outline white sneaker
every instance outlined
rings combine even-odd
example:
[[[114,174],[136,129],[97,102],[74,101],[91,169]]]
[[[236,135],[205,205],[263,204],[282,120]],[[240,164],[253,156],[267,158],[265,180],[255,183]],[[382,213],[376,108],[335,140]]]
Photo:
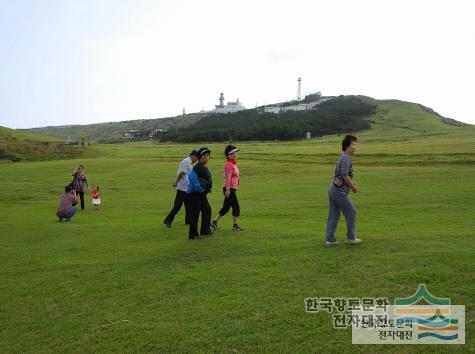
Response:
[[[336,241],[325,241],[325,245],[327,246],[331,246],[339,244],[338,243],[338,241],[334,240]]]
[[[357,238],[353,239],[347,239],[347,244],[353,245],[357,245],[362,243],[362,240]]]

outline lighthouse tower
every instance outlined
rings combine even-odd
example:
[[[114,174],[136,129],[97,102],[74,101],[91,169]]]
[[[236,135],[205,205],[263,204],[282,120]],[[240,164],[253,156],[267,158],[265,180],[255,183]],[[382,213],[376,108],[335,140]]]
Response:
[[[219,99],[220,103],[219,107],[223,108],[224,106],[224,95],[225,94],[221,93]]]
[[[301,82],[302,80],[300,76],[297,80],[298,82],[297,97],[297,101],[301,101],[302,97],[301,99]]]

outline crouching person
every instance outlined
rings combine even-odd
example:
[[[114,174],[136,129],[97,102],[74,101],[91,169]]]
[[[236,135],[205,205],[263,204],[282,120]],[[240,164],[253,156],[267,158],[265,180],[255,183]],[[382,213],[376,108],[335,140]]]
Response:
[[[69,186],[65,186],[65,193],[61,197],[61,198],[56,214],[60,222],[64,219],[67,221],[71,221],[71,219],[75,214],[77,209],[76,205],[78,201],[75,195],[75,191]]]

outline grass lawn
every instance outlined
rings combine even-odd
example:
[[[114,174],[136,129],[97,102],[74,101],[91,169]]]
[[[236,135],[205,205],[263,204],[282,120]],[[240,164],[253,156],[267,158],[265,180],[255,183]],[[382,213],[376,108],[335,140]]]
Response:
[[[195,146],[145,143],[91,146],[83,160],[60,160],[36,162],[0,163],[0,248],[2,252],[0,274],[0,353],[212,352],[219,353],[265,352],[270,353],[466,353],[475,351],[475,189],[472,180],[475,173],[475,129],[468,127],[426,134],[409,134],[402,138],[381,129],[360,134],[358,154],[353,160],[359,192],[350,196],[357,208],[357,235],[365,242],[356,248],[342,244],[328,249],[323,244],[327,213],[327,190],[339,151],[340,136],[308,141],[247,143],[240,144],[241,189],[238,193],[242,212],[241,224],[246,230],[240,233],[231,232],[231,215],[225,216],[215,234],[195,242],[188,241],[183,211],[179,213],[172,228],[166,229],[161,223],[172,205],[174,191],[171,186],[179,161]],[[304,297],[386,297],[391,299],[413,295],[419,283],[425,283],[433,295],[451,298],[452,304],[466,305],[466,344],[450,346],[364,346],[351,344],[351,329],[334,330],[330,313],[309,314],[304,311]],[[85,164],[90,183],[101,186],[102,211],[94,211],[88,194],[86,210],[77,214],[71,223],[58,223],[54,215],[62,188],[71,181],[70,172],[78,162]],[[211,144],[213,151],[209,166],[214,178],[214,191],[209,198],[215,215],[222,203],[221,189],[224,144]],[[336,234],[339,240],[344,241],[345,227],[343,218]]]

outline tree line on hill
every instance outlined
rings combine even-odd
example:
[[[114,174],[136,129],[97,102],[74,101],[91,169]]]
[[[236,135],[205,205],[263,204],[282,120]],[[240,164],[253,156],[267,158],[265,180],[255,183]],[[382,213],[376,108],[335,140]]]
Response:
[[[251,109],[234,113],[209,115],[187,127],[172,129],[166,132],[158,132],[153,134],[153,138],[165,142],[191,142],[208,141],[212,142],[232,140],[244,141],[249,140],[291,140],[304,138],[306,131],[315,137],[333,134],[339,134],[347,132],[355,132],[369,129],[370,125],[369,117],[375,112],[376,106],[367,102],[355,96],[341,96],[319,104],[316,108],[303,111],[288,111],[276,114],[265,112],[261,109]]]

